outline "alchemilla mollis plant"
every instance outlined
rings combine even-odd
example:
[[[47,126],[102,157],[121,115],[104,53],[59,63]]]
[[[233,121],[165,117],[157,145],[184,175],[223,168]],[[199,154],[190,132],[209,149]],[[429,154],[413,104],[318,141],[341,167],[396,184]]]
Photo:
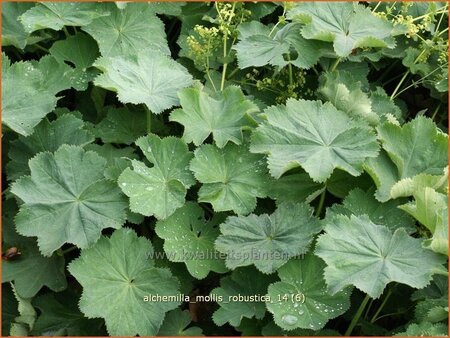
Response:
[[[2,335],[139,336],[221,335],[226,336],[349,336],[447,336],[448,306],[448,116],[448,4],[443,2],[159,2],[7,3],[2,3],[2,246]]]

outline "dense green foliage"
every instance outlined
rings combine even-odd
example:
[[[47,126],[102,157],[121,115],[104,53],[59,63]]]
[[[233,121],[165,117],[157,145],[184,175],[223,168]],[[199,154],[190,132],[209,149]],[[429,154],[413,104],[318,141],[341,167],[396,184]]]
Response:
[[[2,335],[143,335],[254,335],[362,335],[447,335],[448,305],[448,129],[448,5],[444,3],[269,2],[71,3],[2,3],[2,183],[3,223]]]

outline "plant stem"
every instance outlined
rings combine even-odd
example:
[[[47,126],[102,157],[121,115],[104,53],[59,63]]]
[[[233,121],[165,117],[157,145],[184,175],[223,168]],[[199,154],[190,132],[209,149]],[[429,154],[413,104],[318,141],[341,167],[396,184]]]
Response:
[[[66,37],[66,38],[70,37],[70,34],[65,26],[63,26],[63,30]]]
[[[47,53],[49,53],[49,50],[46,48],[37,43],[35,44],[34,45],[34,46],[43,51]]]
[[[346,331],[344,335],[345,336],[350,336],[354,328],[358,322],[367,304],[370,299],[370,296],[366,294],[366,295],[359,307],[349,326]]]
[[[432,120],[434,120],[438,112],[441,107],[441,103],[439,103],[439,104],[435,110],[431,117]]]
[[[64,250],[61,250],[61,254],[64,255],[68,253],[77,249],[77,247],[75,246],[73,246],[69,248]]]
[[[318,206],[316,210],[316,216],[319,217],[323,209],[324,204],[325,200],[326,192],[326,186],[325,186],[322,193],[321,193],[319,202]]]
[[[390,100],[393,100],[395,98],[398,91],[408,75],[410,74],[409,69],[403,76],[397,85],[392,94],[390,98]]]
[[[227,79],[233,78],[231,77],[234,75],[240,70],[239,67],[235,67],[237,68],[233,70],[227,77]]]
[[[330,71],[333,72],[335,71],[337,67],[341,60],[341,58],[337,58],[333,65],[332,66]]]
[[[223,65],[222,74],[221,85],[220,90],[223,91],[225,83],[226,74],[227,70],[228,62],[225,62]],[[227,51],[227,44],[228,36],[227,32],[225,32],[223,42],[223,57],[226,58],[228,54]],[[234,13],[236,5],[236,2],[234,2],[232,8],[232,12]],[[232,16],[230,15],[228,22],[228,26],[231,24]],[[231,45],[230,49],[231,51],[231,47],[232,47]]]
[[[288,64],[289,76],[289,84],[292,89],[293,85],[293,73],[291,61],[291,60],[289,53],[287,57],[289,62]]]
[[[370,322],[370,323],[374,323],[377,319],[378,316],[387,302],[392,293],[392,289],[389,289],[382,303],[375,313]]]
[[[149,110],[147,106],[145,106],[146,114],[146,122],[147,130],[147,134],[149,134],[151,133],[152,119],[152,114],[150,110]]]

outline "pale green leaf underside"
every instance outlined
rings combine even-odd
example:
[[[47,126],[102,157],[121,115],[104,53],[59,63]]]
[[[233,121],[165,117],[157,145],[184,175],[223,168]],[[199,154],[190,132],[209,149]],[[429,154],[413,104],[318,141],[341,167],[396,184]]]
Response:
[[[268,294],[271,298],[272,302],[266,302],[268,311],[273,314],[274,320],[277,325],[286,330],[293,330],[299,328],[317,330],[322,329],[330,319],[337,317],[347,311],[350,305],[350,291],[348,288],[333,295],[328,293],[326,284],[323,275],[323,271],[325,264],[317,257],[310,253],[301,259],[292,259],[286,264],[278,270],[278,275],[281,281],[271,284],[268,289]],[[298,300],[289,298],[296,295],[300,296]],[[287,294],[289,299],[285,301],[282,297]]]
[[[188,151],[187,145],[180,139],[173,137],[169,137],[162,139],[155,135],[151,134],[147,136],[139,138],[136,143],[141,149],[145,156],[154,166],[150,168],[141,161],[132,160],[133,169],[127,168],[120,176],[118,180],[119,185],[122,190],[130,199],[130,207],[131,211],[147,216],[155,215],[158,219],[164,219],[171,215],[174,211],[184,205],[187,189],[195,183],[192,173],[188,170],[189,162],[192,157],[192,153]]]
[[[126,204],[125,199],[116,185],[111,181],[105,180],[103,174],[106,161],[94,152],[86,152],[80,147],[63,145],[54,154],[45,152],[40,153],[30,160],[31,176],[26,176],[21,178],[12,185],[11,192],[21,199],[24,203],[15,219],[18,233],[27,236],[37,236],[39,249],[45,256],[49,256],[65,243],[71,243],[81,248],[85,248],[96,242],[100,236],[102,229],[110,227],[119,229],[125,221],[125,212]]]
[[[268,154],[268,167],[273,177],[278,178],[284,173],[293,168],[301,166],[315,182],[325,182],[331,175],[334,169],[338,168],[346,171],[355,177],[361,173],[364,160],[369,157],[375,157],[378,153],[378,143],[370,130],[356,125],[343,113],[328,103],[323,104],[319,101],[311,101],[288,99],[286,106],[273,106],[266,109],[265,113],[267,120],[260,125],[253,134],[251,148],[252,152]]]
[[[213,223],[205,221],[202,208],[195,203],[189,202],[175,212],[163,221],[158,221],[156,225],[155,230],[158,236],[165,240],[164,246],[164,250],[169,260],[176,262],[184,262],[190,274],[198,279],[203,279],[212,271],[222,273],[227,271],[224,261],[218,258],[218,255],[214,255],[214,242],[219,234],[219,230]]]
[[[434,270],[439,268],[444,261],[442,257],[422,248],[421,240],[409,236],[404,229],[397,229],[393,234],[387,227],[372,223],[366,215],[346,217],[347,216],[339,215],[328,221],[325,228],[325,234],[319,237],[315,253],[327,263],[325,270],[325,278],[331,293],[335,293],[352,284],[373,298],[378,298],[382,293],[388,283],[393,282],[403,283],[415,288],[424,288],[430,281]]]
[[[254,210],[256,206],[256,197],[266,197],[265,188],[268,180],[262,156],[248,153],[246,146],[238,146],[233,144],[229,144],[221,150],[213,145],[201,145],[195,152],[195,157],[191,162],[190,167],[198,181],[203,184],[199,191],[199,202],[210,202],[216,212],[231,210],[239,214],[247,214]]]
[[[167,109],[179,104],[179,100],[177,96],[178,91],[192,84],[192,77],[185,68],[158,50],[150,50],[146,51],[140,51],[132,55],[123,55],[111,57],[102,57],[96,61],[94,65],[104,72],[96,78],[94,82],[97,86],[117,92],[118,98],[122,103],[145,104],[151,112],[158,114]]]
[[[229,268],[234,269],[241,266],[255,265],[257,269],[264,273],[272,273],[287,262],[290,258],[305,253],[315,234],[319,233],[322,228],[319,221],[312,214],[312,209],[306,204],[282,203],[272,215],[263,214],[258,216],[254,214],[248,216],[230,217],[220,226],[221,234],[215,242],[217,250],[227,255],[226,263]]]
[[[178,109],[173,111],[170,116],[170,120],[178,122],[184,126],[184,132],[183,139],[188,143],[192,142],[197,146],[203,143],[211,133],[217,146],[222,148],[230,141],[236,144],[241,144],[243,140],[242,129],[247,124],[246,115],[258,111],[258,107],[253,103],[246,99],[240,88],[235,86],[229,86],[213,97],[198,88],[189,88],[182,90],[179,94],[182,109]]]
[[[372,176],[378,188],[376,195],[378,200],[383,202],[391,199],[391,191],[397,182],[404,179],[413,177],[420,174],[437,175],[441,175],[448,164],[448,157],[447,153],[448,143],[448,136],[437,129],[436,125],[431,119],[421,116],[401,126],[387,122],[377,128],[378,132],[379,138],[385,151],[381,152],[379,157],[368,161],[366,167],[367,172]]]
[[[83,30],[91,35],[98,43],[102,56],[106,57],[132,55],[144,50],[150,51],[155,49],[160,51],[167,55],[171,55],[168,47],[163,23],[155,14],[149,3],[128,3],[124,9],[119,9],[114,3],[104,4],[104,10],[110,12],[109,16],[100,17],[94,20],[88,25],[83,27]]]
[[[297,4],[294,8],[288,11],[287,18],[306,24],[302,30],[302,36],[307,39],[312,39],[330,42],[333,42],[333,46],[336,53],[339,57],[345,57],[351,54],[352,50],[356,48],[373,47],[387,47],[392,48],[396,45],[391,38],[392,24],[388,21],[377,17],[371,13],[370,9],[363,6],[352,3],[338,2],[306,2]]]
[[[83,251],[80,256],[69,264],[69,271],[83,287],[83,292],[79,305],[81,311],[89,318],[104,318],[108,332],[111,336],[133,336],[137,334],[141,336],[147,336],[156,335],[163,321],[165,312],[175,308],[180,304],[174,301],[162,302],[145,302],[144,297],[150,295],[173,296],[178,294],[179,282],[172,275],[168,269],[154,268],[154,262],[147,257],[153,252],[153,247],[147,239],[137,236],[133,230],[126,228],[114,231],[110,238],[103,237],[92,247]],[[110,301],[113,295],[115,301]]]

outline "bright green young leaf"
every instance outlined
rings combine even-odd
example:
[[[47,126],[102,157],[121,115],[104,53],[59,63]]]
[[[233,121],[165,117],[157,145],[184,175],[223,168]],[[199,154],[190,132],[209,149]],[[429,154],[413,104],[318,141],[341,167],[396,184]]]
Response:
[[[145,134],[146,134],[146,116],[145,112],[136,110],[131,111],[126,107],[119,108],[109,107],[107,111],[107,116],[95,127],[96,133],[102,140],[105,143],[123,143],[129,145],[133,143],[137,139]]]
[[[292,23],[288,24],[278,31],[270,35],[271,29],[258,22],[253,21],[249,23],[243,23],[238,27],[245,33],[240,35],[240,41],[233,47],[237,53],[238,64],[240,69],[244,69],[250,67],[260,67],[268,65],[283,67],[291,63],[299,68],[308,69],[315,65],[325,50],[326,44],[317,41],[307,40],[300,36],[301,25]],[[298,56],[289,60],[283,56],[289,54],[292,47]]]
[[[228,322],[235,327],[240,325],[243,318],[251,318],[262,319],[266,311],[264,302],[255,299],[252,301],[248,299],[249,296],[262,296],[266,294],[269,283],[273,281],[273,277],[261,273],[252,267],[236,269],[231,275],[221,278],[220,287],[216,288],[211,291],[211,296],[217,298],[222,296],[222,301],[217,301],[220,307],[214,312],[212,319],[216,325],[221,326]],[[240,295],[248,298],[241,300],[237,299],[235,300],[229,298]]]
[[[333,295],[328,293],[326,284],[323,276],[323,272],[325,265],[319,258],[310,253],[301,259],[293,259],[278,270],[278,275],[281,281],[269,285],[268,294],[271,298],[271,302],[266,303],[268,311],[272,313],[276,324],[286,330],[292,330],[298,328],[317,330],[322,329],[330,319],[337,317],[347,311],[350,305],[350,289],[346,289],[338,292]],[[288,294],[288,300],[282,298]]]
[[[121,227],[125,220],[126,200],[114,182],[104,179],[103,174],[107,161],[93,152],[86,152],[79,146],[62,145],[54,154],[47,152],[38,153],[29,163],[31,176],[22,177],[12,185],[11,192],[24,202],[15,220],[17,229],[20,234],[26,236],[37,236],[39,249],[44,256],[49,256],[65,243],[71,243],[81,248],[85,248],[96,242],[100,236],[102,229],[111,227],[116,229]]]
[[[46,286],[50,289],[56,292],[64,290],[67,286],[64,270],[65,266],[64,257],[55,254],[51,257],[43,257],[39,252],[35,239],[24,237],[17,234],[15,230],[12,217],[17,211],[16,206],[12,199],[3,203],[4,210],[7,209],[6,213],[4,212],[2,225],[3,235],[2,239],[4,252],[14,247],[20,252],[19,256],[11,260],[4,260],[2,264],[2,282],[7,282],[14,281],[15,289],[19,296],[25,298],[31,298],[35,296],[42,287]]]
[[[182,109],[177,109],[172,112],[169,120],[178,122],[184,126],[184,133],[183,138],[188,143],[192,142],[197,146],[203,143],[211,133],[217,146],[222,149],[229,141],[239,145],[243,142],[242,127],[248,125],[246,118],[247,114],[253,113],[258,111],[258,107],[252,102],[246,99],[240,88],[235,86],[228,86],[225,90],[212,96],[198,88],[189,88],[182,90],[179,94]]]
[[[27,32],[30,33],[37,30],[49,28],[55,30],[59,30],[66,26],[84,26],[92,22],[93,19],[103,16],[109,15],[108,11],[104,11],[95,3],[57,2],[43,2],[38,4],[21,15],[20,19]]]
[[[404,228],[408,233],[412,233],[416,231],[413,219],[406,213],[398,209],[399,205],[405,201],[403,200],[394,200],[383,203],[378,202],[375,198],[372,193],[366,192],[358,188],[350,191],[350,192],[344,200],[341,205],[336,204],[327,209],[327,218],[333,219],[332,218],[340,214],[349,217],[353,215],[359,216],[363,215],[367,215],[371,221],[377,224],[387,226],[392,232],[399,228]]]
[[[46,85],[46,80],[41,71],[35,68],[31,62],[18,62],[11,64],[7,56],[3,53],[2,58],[2,122],[7,126],[23,136],[29,135],[33,132],[33,128],[51,111],[55,108],[57,100],[53,93],[45,89]]]
[[[325,73],[320,79],[321,84],[318,91],[325,100],[330,102],[338,109],[346,113],[349,117],[361,119],[371,125],[377,125],[379,122],[379,116],[373,110],[372,112],[371,101],[367,94],[362,91],[362,84],[354,78],[350,72],[346,71],[337,71],[330,73]]]
[[[159,219],[164,219],[173,214],[175,210],[183,206],[188,188],[193,185],[195,181],[188,167],[193,154],[188,149],[187,145],[180,139],[173,137],[169,137],[162,139],[155,135],[147,135],[149,136],[139,138],[136,143],[142,151],[146,157],[154,166],[150,168],[146,166],[142,161],[132,160],[133,169],[127,168],[120,176],[118,180],[119,185],[122,190],[130,199],[130,207],[131,211],[147,216],[153,215]]]
[[[216,212],[223,211],[232,210],[238,214],[247,214],[253,211],[256,206],[256,197],[266,197],[265,189],[268,180],[263,160],[261,156],[249,153],[246,146],[238,146],[233,144],[229,144],[221,150],[213,145],[203,145],[196,149],[194,158],[190,164],[190,168],[194,173],[197,180],[203,184],[198,193],[199,201],[211,203]]]
[[[20,177],[29,173],[28,161],[37,154],[45,151],[54,152],[63,144],[84,146],[94,141],[94,137],[90,132],[86,130],[84,122],[71,114],[65,114],[50,123],[46,118],[35,128],[33,134],[27,137],[19,136],[18,139],[11,142],[10,149],[8,156],[10,160],[7,165],[7,176],[10,181],[16,180]]]
[[[98,59],[94,65],[104,72],[94,80],[95,85],[117,92],[118,98],[122,103],[130,103],[137,104],[144,103],[153,113],[158,114],[164,110],[178,104],[179,100],[177,96],[178,91],[192,84],[192,77],[183,66],[168,57],[157,50],[151,50],[147,51],[140,51],[135,54],[127,56],[105,57]]]
[[[67,62],[74,66],[70,79],[72,86],[76,89],[82,91],[87,89],[88,83],[92,81],[97,74],[97,72],[89,68],[99,56],[99,52],[97,44],[90,36],[82,33],[77,33],[76,35],[70,36],[64,40],[56,41],[49,50],[50,54],[61,64],[66,65]]]
[[[447,147],[448,149],[448,135],[438,130],[432,119],[420,116],[402,126],[387,122],[378,127],[378,136],[386,153],[382,152],[378,158],[368,161],[366,165],[366,170],[373,178],[378,188],[376,195],[378,200],[384,202],[391,198],[391,189],[397,182],[406,178],[412,178],[419,174],[441,175],[448,162]]]
[[[171,311],[166,314],[164,321],[160,329],[159,328],[158,336],[203,336],[201,327],[190,326],[191,322],[191,316],[187,310],[182,311],[182,310],[178,308]]]
[[[371,47],[379,48],[384,47],[393,48],[395,43],[391,36],[393,26],[389,21],[376,17],[370,10],[361,5],[348,2],[302,2],[297,4],[287,12],[287,18],[305,24],[301,33],[304,38],[324,41],[333,43],[334,49],[338,57],[345,57],[350,55],[353,49]]]
[[[34,325],[32,333],[35,335],[69,336],[105,335],[105,331],[100,329],[104,324],[103,320],[95,319],[89,319],[85,317],[78,308],[79,297],[73,292],[65,292],[61,293],[49,293],[36,297],[33,301],[33,305],[38,308],[41,312]]]
[[[167,55],[171,55],[168,47],[163,23],[154,13],[148,3],[128,3],[124,9],[119,9],[114,3],[104,4],[105,11],[111,12],[109,16],[101,17],[94,20],[88,25],[83,27],[83,30],[92,36],[98,43],[102,56],[107,57],[133,55],[145,50],[150,51],[157,50],[162,52]]]
[[[264,273],[272,273],[287,262],[291,257],[295,257],[305,253],[313,239],[313,236],[321,231],[322,227],[318,219],[313,216],[313,210],[306,204],[285,203],[280,205],[272,215],[263,214],[258,216],[254,214],[247,216],[230,216],[220,227],[221,234],[215,242],[217,250],[227,255],[226,264],[231,269],[241,266],[255,265],[257,269]]]
[[[425,247],[429,248],[433,251],[444,255],[448,255],[448,248],[449,244],[448,235],[448,196],[437,192],[433,188],[426,187],[417,191],[413,194],[415,201],[401,205],[398,207],[411,215],[427,228],[433,236],[424,242]]]
[[[29,35],[24,29],[23,25],[18,19],[20,15],[21,15],[33,6],[33,3],[23,2],[4,2],[2,5],[2,46],[9,46],[11,45],[23,50],[27,44],[27,40]]]
[[[286,106],[273,106],[266,109],[265,114],[268,120],[259,125],[253,135],[251,148],[252,152],[268,154],[268,167],[273,177],[278,178],[284,173],[293,168],[301,166],[315,182],[325,182],[330,176],[335,168],[343,169],[354,176],[358,176],[362,170],[362,165],[367,157],[375,157],[378,153],[378,145],[374,136],[369,129],[360,126],[354,123],[343,113],[335,108],[329,103],[323,104],[319,101],[311,101],[288,99]]]
[[[432,274],[443,264],[443,257],[422,248],[421,240],[409,236],[404,229],[398,229],[393,233],[386,227],[372,222],[367,215],[346,217],[341,214],[326,222],[325,233],[318,238],[315,254],[322,258],[327,264],[324,276],[331,293],[336,293],[349,285],[353,285],[373,298],[378,298],[382,293],[388,283],[393,282],[403,283],[415,288],[423,288],[430,282]]]
[[[221,273],[227,272],[224,261],[218,258],[214,248],[214,242],[219,234],[219,230],[213,222],[206,222],[203,215],[203,209],[195,203],[189,202],[175,212],[163,221],[158,221],[155,228],[156,235],[165,240],[164,246],[164,250],[169,260],[175,262],[184,262],[191,275],[198,279],[202,279],[208,276],[210,271]]]
[[[104,236],[92,247],[82,251],[80,257],[72,261],[69,265],[69,271],[83,287],[83,292],[79,304],[80,310],[89,318],[104,318],[108,332],[111,336],[149,336],[156,335],[163,321],[165,313],[177,307],[180,303],[175,300],[163,302],[153,301],[145,301],[145,297],[152,295],[167,296],[175,297],[179,292],[179,282],[168,269],[155,268],[153,260],[149,259],[149,255],[154,251],[150,241],[137,235],[132,229],[122,228],[114,232],[110,238]]]

